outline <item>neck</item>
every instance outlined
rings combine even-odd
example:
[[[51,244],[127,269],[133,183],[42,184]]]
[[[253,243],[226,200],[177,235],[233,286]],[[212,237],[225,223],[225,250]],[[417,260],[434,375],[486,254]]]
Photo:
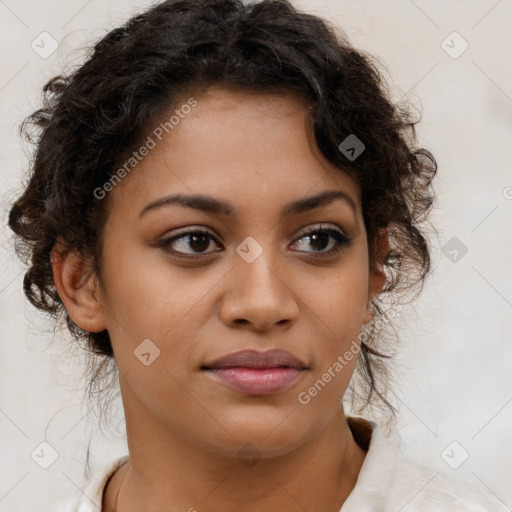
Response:
[[[161,423],[147,421],[138,414],[126,414],[126,419],[130,459],[114,476],[106,489],[104,511],[129,512],[140,510],[251,512],[277,509],[283,512],[291,512],[299,509],[338,512],[354,487],[366,453],[354,440],[341,405],[321,434],[280,456],[258,458],[251,461],[216,453],[178,437]]]

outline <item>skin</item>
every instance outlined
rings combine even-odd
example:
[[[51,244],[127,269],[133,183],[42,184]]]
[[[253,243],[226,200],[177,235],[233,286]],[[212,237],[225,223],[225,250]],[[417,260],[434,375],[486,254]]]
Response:
[[[112,478],[105,493],[104,510],[113,510],[118,493],[117,512],[144,510],[231,512],[318,510],[338,512],[355,484],[366,454],[352,438],[341,403],[356,363],[355,357],[306,405],[299,403],[298,394],[308,389],[350,347],[372,315],[368,302],[380,292],[386,280],[380,264],[370,269],[359,187],[349,176],[325,160],[308,133],[307,102],[295,93],[254,95],[215,86],[196,96],[198,105],[109,193],[100,278],[91,272],[90,263],[71,251],[54,252],[53,262],[56,287],[71,317],[81,328],[93,332],[108,329],[119,369],[130,459]],[[206,362],[242,349],[265,350],[273,347],[288,350],[309,366],[290,388],[270,396],[249,396],[232,390],[200,370]],[[154,200],[174,193],[207,195],[233,203],[235,216],[208,213],[176,204],[152,209],[140,217],[141,211]],[[279,213],[287,203],[328,190],[342,190],[349,200],[338,199],[299,214],[284,217]],[[303,232],[321,228],[319,224],[343,232],[351,241],[336,255],[320,257],[337,243],[332,237],[316,246]],[[181,231],[187,225],[212,233],[201,253],[187,235],[164,249],[157,242]],[[161,353],[148,367],[133,354],[138,345],[148,337]],[[245,261],[235,250],[250,235],[264,250],[251,264]],[[258,450],[254,465],[247,465],[237,453],[250,442]],[[173,255],[172,250],[201,256],[191,260]]]

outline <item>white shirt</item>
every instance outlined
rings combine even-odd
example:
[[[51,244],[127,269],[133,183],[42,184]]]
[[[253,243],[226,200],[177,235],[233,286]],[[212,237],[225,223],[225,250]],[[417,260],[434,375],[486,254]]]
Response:
[[[509,512],[509,508],[494,496],[485,490],[457,480],[404,458],[395,444],[383,434],[382,429],[374,423],[359,418],[349,417],[347,419],[355,439],[367,452],[355,486],[339,512]],[[102,499],[103,491],[110,477],[129,457],[124,456],[111,463],[92,477],[83,492],[78,492],[48,508],[43,512],[102,512]]]

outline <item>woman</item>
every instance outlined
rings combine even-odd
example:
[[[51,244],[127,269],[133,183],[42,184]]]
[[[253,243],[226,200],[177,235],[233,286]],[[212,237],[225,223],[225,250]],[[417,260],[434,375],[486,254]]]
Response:
[[[11,209],[9,223],[31,260],[23,288],[34,305],[54,315],[63,314],[72,335],[105,361],[93,371],[92,386],[110,363],[117,369],[125,414],[129,453],[91,478],[87,488],[49,510],[67,512],[111,511],[308,511],[501,510],[499,502],[482,490],[462,484],[405,460],[375,423],[346,415],[342,402],[351,384],[366,405],[385,403],[385,350],[378,329],[407,295],[418,291],[430,268],[429,248],[421,226],[434,200],[431,184],[437,166],[431,154],[414,146],[414,123],[405,111],[392,104],[370,58],[355,50],[336,30],[317,17],[299,12],[285,0],[270,0],[247,5],[238,0],[172,0],[158,4],[101,39],[84,65],[68,77],[56,77],[45,86],[46,104],[28,120],[39,132],[30,183]]]

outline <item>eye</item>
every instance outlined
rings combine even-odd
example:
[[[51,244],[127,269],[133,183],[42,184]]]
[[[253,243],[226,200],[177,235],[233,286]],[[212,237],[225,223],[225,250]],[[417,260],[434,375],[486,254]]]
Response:
[[[159,241],[157,245],[179,257],[190,258],[199,257],[210,254],[219,250],[209,250],[213,244],[220,245],[217,241],[216,237],[207,231],[192,227],[173,236]],[[315,229],[311,229],[305,232],[295,241],[293,245],[298,245],[301,252],[312,253],[321,257],[330,256],[337,254],[345,247],[350,245],[351,239],[338,229],[330,227],[319,226]],[[312,247],[313,251],[301,250],[309,245]]]
[[[315,229],[311,229],[300,236],[293,244],[301,247],[305,247],[309,246],[313,247],[314,251],[304,251],[310,253],[318,253],[319,256],[329,256],[337,254],[345,247],[349,246],[351,242],[351,239],[345,235],[341,230],[320,226]]]
[[[158,242],[158,246],[163,248],[179,256],[188,257],[200,256],[206,254],[217,251],[207,251],[213,240],[216,244],[216,239],[213,235],[206,231],[195,228],[189,228],[189,229],[171,237],[162,240]],[[191,251],[187,251],[183,249],[191,249]]]

